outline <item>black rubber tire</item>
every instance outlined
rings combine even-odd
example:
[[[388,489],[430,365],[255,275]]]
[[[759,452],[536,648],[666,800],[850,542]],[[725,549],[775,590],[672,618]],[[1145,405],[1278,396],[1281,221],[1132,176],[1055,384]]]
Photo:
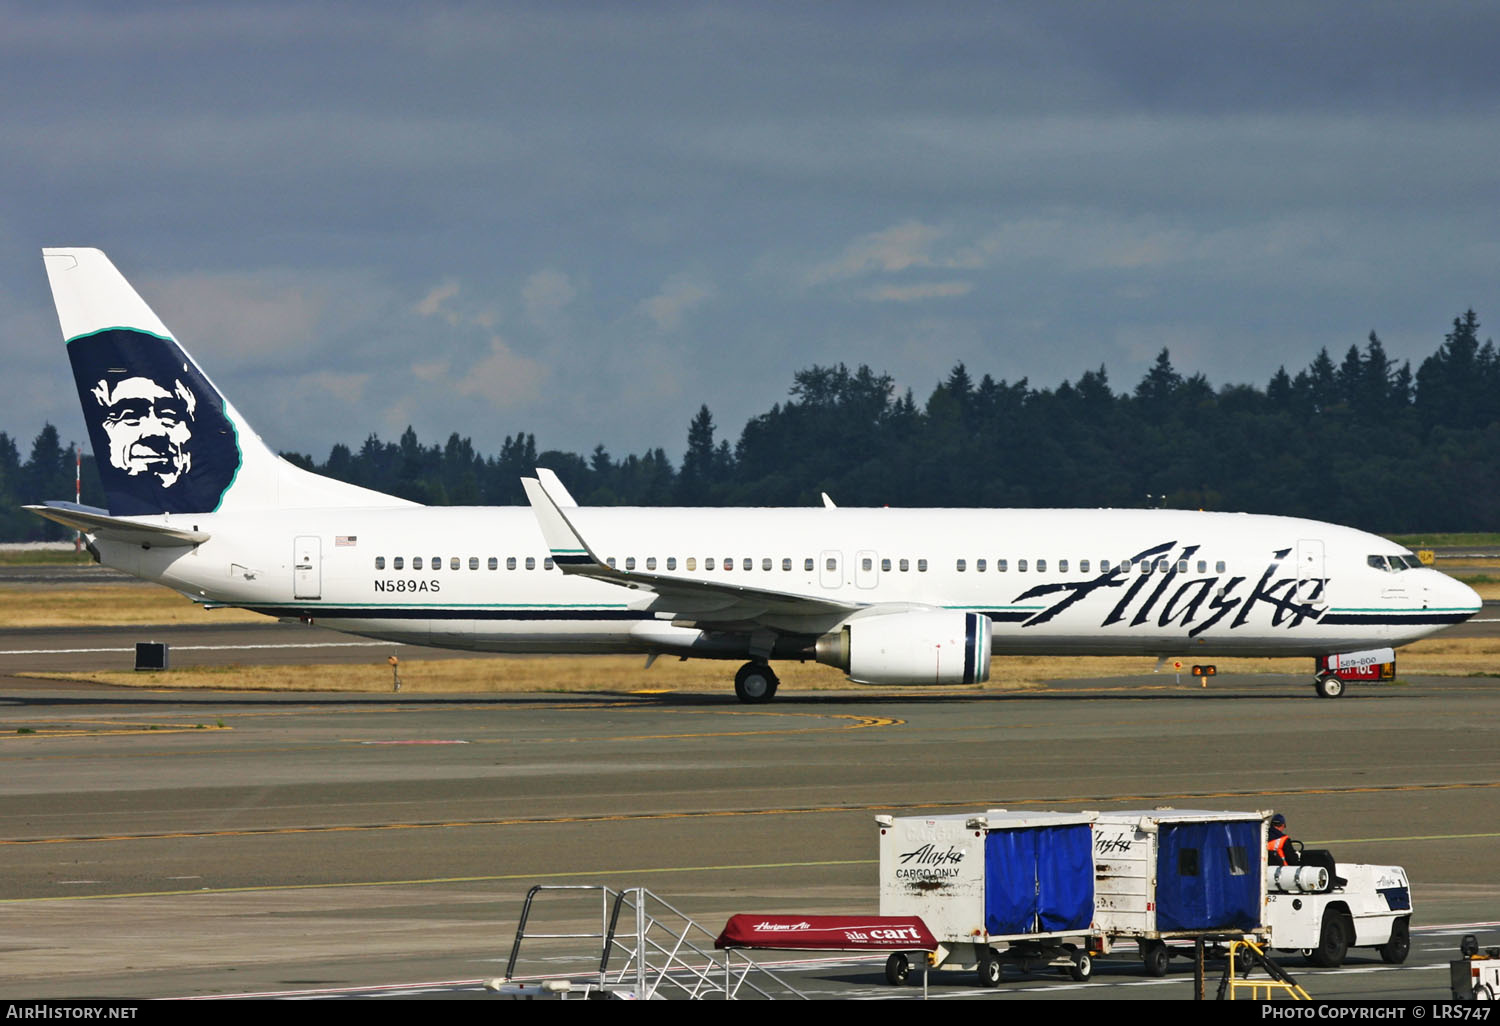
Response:
[[[983,951],[980,955],[976,972],[980,986],[992,988],[999,985],[1002,973],[1002,967],[1000,961],[992,951]]]
[[[885,977],[888,983],[894,986],[901,986],[906,984],[909,979],[911,968],[910,960],[905,953],[897,952],[888,957],[885,967]]]
[[[746,704],[760,704],[770,701],[775,694],[780,681],[766,663],[753,661],[742,666],[735,676],[735,692],[739,701]]]
[[[1148,942],[1142,951],[1142,956],[1146,975],[1153,977],[1164,977],[1168,972],[1170,961],[1170,952],[1165,944],[1159,941]]]
[[[1088,951],[1080,950],[1073,954],[1073,964],[1068,971],[1070,978],[1076,982],[1086,982],[1091,978],[1093,969],[1091,956]]]
[[[1316,679],[1315,690],[1320,698],[1338,698],[1344,693],[1346,685],[1342,679],[1336,676],[1329,676]]]
[[[1307,960],[1313,965],[1328,968],[1336,968],[1342,964],[1347,954],[1350,940],[1342,915],[1336,912],[1325,912],[1318,946],[1311,950]]]
[[[1410,949],[1409,917],[1402,917],[1394,922],[1389,940],[1384,944],[1378,946],[1377,950],[1383,962],[1395,965],[1403,964],[1408,956]]]

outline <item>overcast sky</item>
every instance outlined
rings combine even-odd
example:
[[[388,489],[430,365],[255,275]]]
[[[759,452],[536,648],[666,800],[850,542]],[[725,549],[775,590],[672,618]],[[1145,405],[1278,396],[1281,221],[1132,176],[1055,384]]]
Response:
[[[6,368],[0,424],[26,447],[45,419],[80,441],[85,437],[38,250],[59,244],[101,247],[272,446],[326,456],[332,442],[395,437],[410,423],[429,444],[458,431],[492,454],[507,433],[534,431],[541,449],[682,452],[690,418],[706,402],[725,438],[785,396],[795,371],[816,363],[868,364],[924,398],[952,366],[1049,387],[1104,364],[1116,389],[1132,388],[1164,345],[1180,370],[1262,386],[1281,363],[1294,372],[1326,345],[1337,359],[1374,328],[1396,358],[1424,358],[1463,309],[1500,324],[1500,5],[1484,3],[810,3],[36,4],[0,2],[0,351]]]

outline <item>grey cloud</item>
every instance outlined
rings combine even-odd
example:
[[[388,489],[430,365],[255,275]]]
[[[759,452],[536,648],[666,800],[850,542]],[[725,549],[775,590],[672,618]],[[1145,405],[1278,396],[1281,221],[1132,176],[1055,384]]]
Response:
[[[36,249],[64,243],[104,247],[273,444],[313,451],[414,425],[428,441],[458,430],[492,451],[506,432],[533,430],[544,447],[680,450],[690,418],[706,402],[725,436],[785,394],[794,371],[812,362],[867,362],[923,393],[953,364],[1048,386],[1105,362],[1117,387],[1133,383],[1162,343],[1214,381],[1264,381],[1280,362],[1300,366],[1323,344],[1337,352],[1375,327],[1398,357],[1425,355],[1466,305],[1495,321],[1497,110],[1497,11],[1465,3],[1306,5],[1035,3],[927,5],[468,4],[0,5],[0,112],[7,126],[0,256],[0,347],[12,372],[0,429],[28,437],[42,421],[78,422]],[[478,366],[496,398],[462,393],[462,374]]]

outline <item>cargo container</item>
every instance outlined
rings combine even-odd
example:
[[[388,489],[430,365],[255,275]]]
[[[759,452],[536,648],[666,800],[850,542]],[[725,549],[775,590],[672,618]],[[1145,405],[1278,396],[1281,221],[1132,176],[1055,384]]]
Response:
[[[1095,925],[1107,948],[1120,939],[1136,941],[1148,975],[1165,975],[1172,952],[1168,941],[1205,939],[1222,940],[1260,934],[1266,899],[1265,866],[1268,823],[1271,813],[1154,809],[1098,813],[1093,823],[1093,852],[1096,869]]]
[[[1011,812],[997,808],[981,814],[914,817],[876,816],[880,829],[880,914],[920,916],[939,944],[928,965],[934,969],[975,970],[982,985],[997,986],[1004,962],[1024,968],[1054,966],[1080,981],[1093,973],[1089,939],[1093,931],[1095,893],[1092,824],[1095,813]],[[925,953],[893,953],[886,966],[888,981],[901,984]]]

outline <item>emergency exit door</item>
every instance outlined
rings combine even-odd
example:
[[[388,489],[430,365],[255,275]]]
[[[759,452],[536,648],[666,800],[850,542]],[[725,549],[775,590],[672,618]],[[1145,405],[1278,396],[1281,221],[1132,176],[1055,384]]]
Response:
[[[321,594],[321,542],[319,536],[300,536],[295,539],[293,563],[294,577],[294,599],[319,599]]]
[[[842,552],[833,550],[826,550],[820,553],[819,562],[819,572],[821,586],[827,589],[835,589],[843,587]]]

